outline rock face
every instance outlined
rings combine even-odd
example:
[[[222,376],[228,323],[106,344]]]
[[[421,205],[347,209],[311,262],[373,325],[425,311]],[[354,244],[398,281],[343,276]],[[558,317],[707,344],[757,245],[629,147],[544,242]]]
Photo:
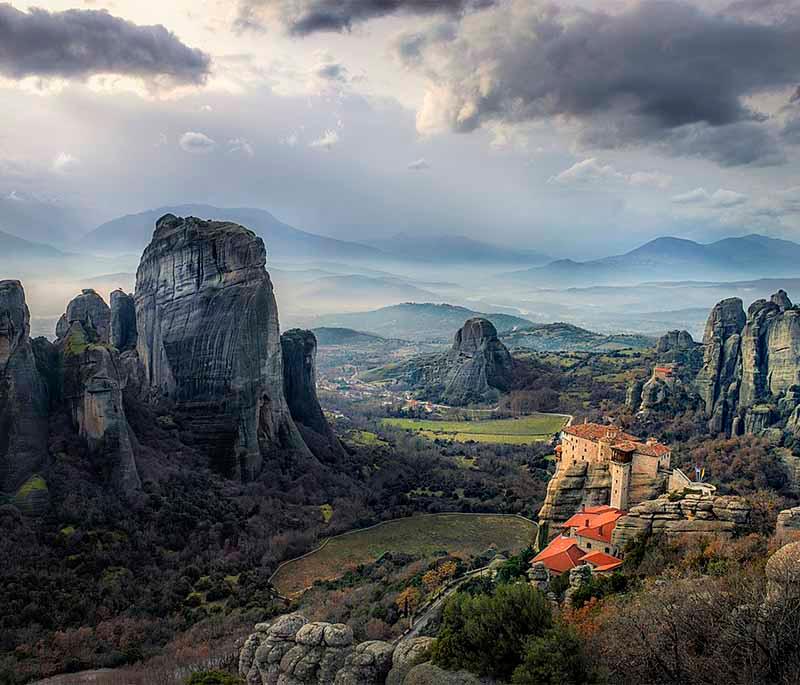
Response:
[[[550,533],[556,532],[552,528],[560,525],[583,507],[608,505],[611,495],[611,477],[608,462],[600,463],[577,462],[565,468],[560,467],[548,484],[544,502],[539,514],[540,524],[547,524]],[[664,492],[666,487],[666,478],[660,475],[653,478],[646,477],[641,474],[632,475],[629,499],[631,503],[641,502],[657,496]]]
[[[780,418],[789,418],[798,403],[797,387],[800,382],[800,311],[794,308],[787,294],[781,290],[768,300],[758,300],[751,305],[745,318],[740,299],[735,298],[721,302],[713,309],[706,327],[704,363],[696,382],[698,392],[705,405],[711,431],[716,433],[725,432],[735,434],[743,429],[745,433],[760,433]]]
[[[800,507],[795,507],[779,512],[776,525],[776,536],[781,537],[796,537],[800,536]]]
[[[656,352],[660,357],[666,355],[691,351],[695,350],[698,346],[693,339],[690,333],[685,330],[672,330],[659,338],[656,344]]]
[[[283,366],[276,304],[270,279],[265,269],[266,251],[262,240],[251,231],[236,224],[165,215],[157,223],[153,239],[144,252],[137,273],[135,298],[138,336],[137,349],[151,403],[170,406],[183,430],[184,437],[208,452],[212,464],[223,473],[249,479],[260,473],[264,458],[277,448],[306,448],[291,417],[283,389]]]
[[[75,428],[85,441],[96,463],[110,482],[124,492],[130,492],[142,486],[137,468],[131,431],[125,414],[123,392],[127,378],[121,367],[119,353],[110,343],[111,327],[111,310],[95,291],[84,291],[70,303],[62,320],[68,321],[66,332],[60,327],[63,337],[59,337],[56,344],[62,355],[63,381],[63,398]]]
[[[133,350],[136,346],[138,336],[137,331],[135,303],[133,296],[128,294],[121,290],[116,290],[111,293],[110,299],[111,305],[111,344],[120,351]]]
[[[423,657],[430,645],[431,638],[417,638],[406,641],[396,648],[390,643],[375,640],[354,645],[352,629],[344,624],[313,623],[297,613],[278,617],[273,623],[256,624],[254,633],[247,638],[240,652],[239,673],[248,685],[377,685],[406,683],[417,659]]]
[[[620,517],[612,534],[612,544],[623,550],[628,542],[634,540],[640,535],[663,534],[674,537],[702,535],[711,535],[729,537],[749,529],[752,508],[743,498],[728,496],[705,497],[697,494],[687,494],[681,499],[673,501],[666,494],[653,500],[643,502],[631,508],[626,516]]]
[[[499,339],[495,327],[490,321],[480,318],[474,318],[466,321],[463,327],[456,333],[452,347],[446,358],[449,367],[445,381],[444,399],[448,404],[459,405],[490,400],[499,392],[508,391],[512,382],[513,364],[511,356],[507,349]]]
[[[739,387],[741,382],[741,338],[746,320],[741,300],[737,298],[729,298],[719,303],[713,308],[706,325],[703,342],[704,346],[704,355],[703,366],[697,378],[696,385],[699,395],[704,403],[712,432],[719,433],[732,421],[738,404]]]
[[[38,368],[33,346],[29,336],[30,317],[23,288],[19,281],[5,280],[0,282],[0,491],[15,492],[45,465],[47,456],[49,399],[47,386]]]
[[[336,457],[343,456],[343,450],[332,430],[320,406],[316,391],[316,363],[317,341],[313,332],[307,330],[293,329],[282,334],[281,341],[283,360],[284,393],[293,419],[299,428],[304,440],[315,455],[324,460],[327,456]]]

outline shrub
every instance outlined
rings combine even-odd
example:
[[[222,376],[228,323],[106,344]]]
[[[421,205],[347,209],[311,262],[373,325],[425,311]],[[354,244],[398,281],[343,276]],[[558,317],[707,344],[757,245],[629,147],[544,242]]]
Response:
[[[210,670],[193,673],[186,681],[186,685],[244,685],[243,681],[239,678],[233,675],[217,670]]]
[[[530,639],[526,645],[523,662],[514,670],[511,682],[515,685],[588,685],[599,681],[584,650],[583,644],[573,627],[559,623],[540,636]]]
[[[491,676],[508,680],[517,666],[521,663],[527,639],[541,635],[553,625],[550,607],[543,594],[529,584],[499,585],[493,595],[480,595],[472,596],[459,592],[448,600],[443,611],[442,627],[432,650],[433,662],[446,669],[453,670],[465,669],[483,676]]]

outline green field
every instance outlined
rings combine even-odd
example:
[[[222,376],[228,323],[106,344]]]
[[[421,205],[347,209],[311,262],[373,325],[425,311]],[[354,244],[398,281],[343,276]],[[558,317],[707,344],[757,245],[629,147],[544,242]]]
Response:
[[[324,547],[303,558],[292,561],[281,567],[272,579],[273,584],[283,596],[291,597],[300,594],[318,580],[333,580],[361,564],[370,563],[389,551],[411,554],[431,561],[443,552],[466,559],[478,555],[493,546],[502,551],[519,552],[534,541],[537,530],[536,523],[519,517],[488,514],[461,514],[455,513],[418,516],[394,520],[373,528],[357,531],[330,539]]]
[[[534,414],[528,416],[512,419],[492,419],[472,421],[442,421],[418,419],[389,418],[382,421],[384,425],[417,432],[429,439],[447,439],[459,442],[475,441],[480,442],[523,445],[548,440],[563,427],[567,420],[565,416],[542,414]]]

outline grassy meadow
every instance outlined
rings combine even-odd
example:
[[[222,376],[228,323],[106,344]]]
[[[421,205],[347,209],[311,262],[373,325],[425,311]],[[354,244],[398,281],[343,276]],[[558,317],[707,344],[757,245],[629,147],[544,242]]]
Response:
[[[521,445],[547,441],[565,425],[567,417],[559,415],[543,414],[534,414],[524,417],[509,419],[491,419],[467,421],[444,421],[420,419],[390,418],[382,420],[384,425],[416,432],[429,439],[444,439],[459,442],[472,441],[499,444],[510,444]]]
[[[518,552],[534,542],[537,530],[536,523],[519,517],[490,514],[469,514],[450,513],[416,516],[393,520],[378,526],[332,538],[320,549],[307,556],[287,563],[278,570],[272,581],[281,594],[288,597],[297,596],[318,580],[333,580],[361,564],[373,562],[386,552],[399,552],[414,555],[430,561],[445,553],[466,559],[476,556],[492,546],[501,551]]]

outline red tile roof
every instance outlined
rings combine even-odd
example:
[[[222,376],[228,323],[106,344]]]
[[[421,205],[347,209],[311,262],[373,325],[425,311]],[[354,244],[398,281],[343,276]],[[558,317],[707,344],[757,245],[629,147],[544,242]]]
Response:
[[[558,573],[563,573],[578,565],[581,558],[585,555],[585,551],[580,548],[574,538],[559,536],[554,539],[551,543],[534,558],[531,563],[542,562],[548,570]]]
[[[610,431],[614,433],[614,438],[618,440],[624,440],[639,441],[636,437],[623,432],[622,430],[614,426],[591,423],[574,424],[563,429],[563,432],[572,435],[582,438],[596,441],[607,437]]]
[[[611,521],[615,521],[625,513],[616,508],[606,505],[601,506],[589,507],[575,514],[562,524],[564,528],[583,527],[588,527],[592,528],[600,526]]]
[[[563,432],[581,438],[596,441],[611,438],[611,447],[621,451],[636,452],[647,456],[660,457],[671,452],[670,448],[658,442],[645,442],[634,436],[626,433],[614,426],[591,423],[577,424],[564,428]],[[609,433],[614,434],[609,437]]]
[[[593,551],[584,555],[579,561],[582,563],[588,563],[592,565],[596,571],[606,571],[615,569],[623,564],[623,560],[600,551]]]

